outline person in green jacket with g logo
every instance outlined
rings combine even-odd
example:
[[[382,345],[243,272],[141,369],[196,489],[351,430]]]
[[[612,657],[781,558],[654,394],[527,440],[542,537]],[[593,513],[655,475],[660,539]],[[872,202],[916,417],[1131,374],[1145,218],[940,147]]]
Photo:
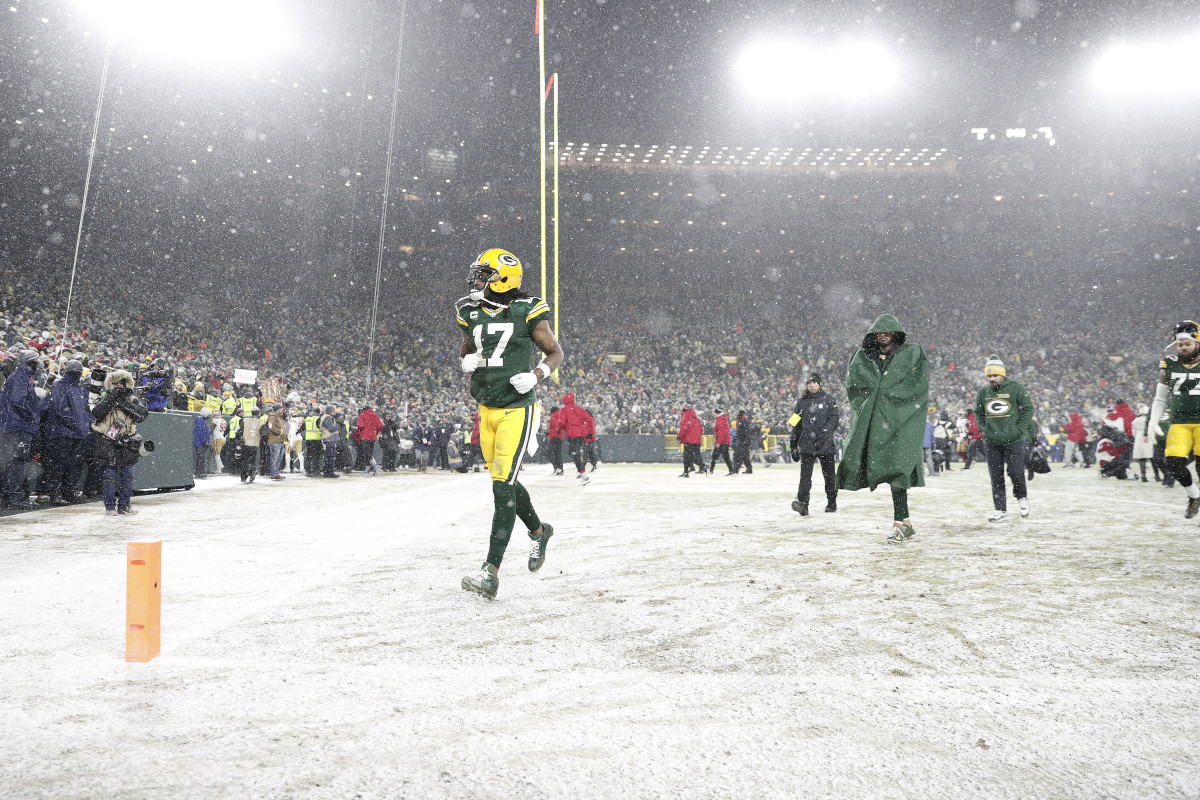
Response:
[[[1033,407],[1027,391],[1022,384],[1007,378],[1005,365],[998,355],[990,355],[984,370],[987,383],[978,393],[975,405],[975,413],[985,445],[995,510],[988,518],[992,523],[1007,520],[1006,487],[1004,477],[1006,469],[1023,518],[1030,514],[1025,471],[1028,442],[1033,432]]]

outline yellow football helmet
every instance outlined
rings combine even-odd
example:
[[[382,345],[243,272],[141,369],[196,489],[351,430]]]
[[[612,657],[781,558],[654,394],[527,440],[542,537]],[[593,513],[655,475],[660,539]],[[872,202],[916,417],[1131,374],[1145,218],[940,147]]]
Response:
[[[468,289],[473,300],[481,300],[484,292],[475,288],[476,282],[482,279],[495,294],[501,294],[520,287],[523,275],[523,269],[521,263],[513,253],[500,248],[494,248],[481,253],[471,267],[468,279]]]

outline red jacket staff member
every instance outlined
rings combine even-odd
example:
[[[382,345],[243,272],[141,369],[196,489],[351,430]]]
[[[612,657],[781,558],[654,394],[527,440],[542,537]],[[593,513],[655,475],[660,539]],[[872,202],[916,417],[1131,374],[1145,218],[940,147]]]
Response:
[[[696,470],[704,475],[706,471],[700,449],[703,437],[703,426],[691,403],[685,402],[681,414],[677,438],[683,446],[683,453],[684,471],[680,477],[689,477],[693,464]]]

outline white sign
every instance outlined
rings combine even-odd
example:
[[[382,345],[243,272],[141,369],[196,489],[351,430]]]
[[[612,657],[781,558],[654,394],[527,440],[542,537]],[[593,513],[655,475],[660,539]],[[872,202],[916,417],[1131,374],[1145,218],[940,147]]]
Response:
[[[234,372],[233,382],[237,384],[255,384],[257,380],[257,370],[235,369]]]

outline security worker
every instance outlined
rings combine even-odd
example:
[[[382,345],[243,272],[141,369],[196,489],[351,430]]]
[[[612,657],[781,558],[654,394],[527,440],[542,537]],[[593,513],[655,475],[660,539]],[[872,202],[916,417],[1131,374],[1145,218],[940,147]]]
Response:
[[[237,407],[237,401],[232,391],[227,389],[223,394],[224,398],[220,406],[221,412],[227,416],[232,415]]]
[[[315,406],[310,409],[304,420],[304,462],[305,472],[308,477],[317,477],[320,472],[320,466],[321,454],[324,449],[320,427],[320,420],[323,409]]]

